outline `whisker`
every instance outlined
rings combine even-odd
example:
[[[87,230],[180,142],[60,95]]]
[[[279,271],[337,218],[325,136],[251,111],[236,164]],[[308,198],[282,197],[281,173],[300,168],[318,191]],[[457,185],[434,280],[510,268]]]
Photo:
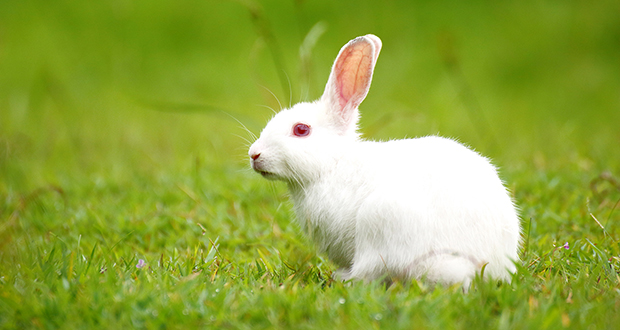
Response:
[[[286,71],[283,71],[283,72],[286,77],[288,83],[289,97],[289,109],[292,105],[292,88],[290,79]]]
[[[226,112],[223,112],[227,115],[236,121],[240,126],[242,128],[248,133],[253,140],[257,140],[257,136],[246,127],[242,122],[232,115]],[[250,143],[251,142],[244,138],[241,139],[243,139]]]
[[[275,197],[279,200],[282,196],[283,195],[277,193],[281,192],[278,187],[280,186],[277,181],[269,181],[270,185],[272,188],[273,193]],[[282,202],[279,202],[277,210],[279,211],[282,205]]]
[[[260,85],[260,87],[264,88],[266,90],[272,95],[279,105],[280,109],[282,109],[282,105],[280,101],[276,95],[268,88],[264,86]]]
[[[252,169],[250,168],[244,167],[242,168],[241,168],[234,170],[234,172],[239,173],[247,173],[252,172]]]
[[[302,184],[301,180],[297,175],[293,175],[292,177],[303,191],[305,192],[303,193],[307,195],[307,192],[304,185]]]
[[[266,108],[270,110],[275,114],[273,115],[277,114],[277,111],[272,108],[272,107],[265,105],[256,105],[258,106]]]
[[[231,133],[232,135],[237,137],[245,141],[246,142],[245,146],[248,147],[252,144],[252,142],[246,138],[238,134],[232,133]]]
[[[254,171],[251,166],[249,161],[248,161],[244,159],[242,160],[238,160],[239,164],[244,163],[242,164],[246,165],[237,170],[238,173],[250,173],[254,172]]]

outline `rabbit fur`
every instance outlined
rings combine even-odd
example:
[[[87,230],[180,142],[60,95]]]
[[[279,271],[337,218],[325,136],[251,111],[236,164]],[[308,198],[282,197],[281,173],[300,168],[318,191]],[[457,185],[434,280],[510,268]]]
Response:
[[[249,149],[251,167],[268,179],[287,182],[298,221],[302,229],[336,265],[341,279],[373,280],[380,278],[408,280],[413,278],[448,284],[461,283],[467,288],[472,278],[484,267],[484,277],[510,281],[518,256],[520,225],[516,209],[494,166],[485,157],[453,140],[436,136],[380,142],[362,140],[357,132],[358,108],[369,90],[373,72],[382,45],[379,37],[367,35],[352,40],[342,48],[334,64],[323,96],[315,102],[298,104],[275,115]]]

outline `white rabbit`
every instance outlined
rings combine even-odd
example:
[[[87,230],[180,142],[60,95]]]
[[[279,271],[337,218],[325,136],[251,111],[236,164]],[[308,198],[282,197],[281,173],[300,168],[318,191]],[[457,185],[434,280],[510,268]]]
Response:
[[[334,64],[323,96],[315,102],[298,104],[275,115],[249,150],[252,168],[268,179],[287,182],[299,223],[304,230],[339,268],[340,278],[370,280],[381,278],[407,280],[413,278],[448,284],[461,283],[467,288],[472,278],[484,268],[485,277],[510,281],[518,256],[520,225],[516,210],[493,165],[484,157],[453,140],[436,136],[381,142],[361,140],[357,131],[358,107],[368,93],[373,72],[381,47],[381,40],[372,34],[352,39],[342,48]]]

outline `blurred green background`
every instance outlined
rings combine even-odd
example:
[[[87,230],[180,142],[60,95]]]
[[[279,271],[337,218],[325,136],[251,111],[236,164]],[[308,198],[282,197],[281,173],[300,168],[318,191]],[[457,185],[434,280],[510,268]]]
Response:
[[[455,137],[494,158],[507,175],[538,170],[561,169],[591,171],[618,170],[620,107],[620,7],[617,1],[330,1],[246,1],[74,1],[3,0],[0,4],[0,191],[27,191],[45,184],[99,177],[125,181],[138,174],[192,167],[197,160],[216,168],[247,169],[247,135],[233,117],[258,134],[275,109],[298,101],[319,98],[331,65],[341,46],[356,36],[373,33],[383,39],[383,47],[370,93],[362,108],[361,130],[367,138],[382,139],[438,134]]]
[[[617,0],[461,1],[206,0],[92,1],[62,0],[0,0],[0,328],[142,328],[314,328],[369,328],[574,328],[609,327],[618,320],[618,251],[620,190],[620,5]],[[334,268],[297,229],[283,183],[269,183],[249,168],[247,149],[253,138],[243,127],[257,135],[276,109],[301,101],[319,98],[338,50],[353,37],[374,33],[384,41],[371,90],[361,108],[361,131],[367,138],[381,140],[437,134],[456,138],[493,159],[521,211],[524,237],[519,274],[510,286],[482,285],[465,296],[454,290],[436,290],[413,283],[406,287],[339,283],[330,278]],[[147,263],[144,269],[135,268],[140,258]]]

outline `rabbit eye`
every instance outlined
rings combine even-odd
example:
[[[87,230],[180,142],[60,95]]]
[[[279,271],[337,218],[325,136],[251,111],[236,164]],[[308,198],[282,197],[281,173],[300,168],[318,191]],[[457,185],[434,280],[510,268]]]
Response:
[[[297,123],[293,128],[293,134],[298,137],[304,137],[309,135],[311,130],[309,125],[301,123]]]

